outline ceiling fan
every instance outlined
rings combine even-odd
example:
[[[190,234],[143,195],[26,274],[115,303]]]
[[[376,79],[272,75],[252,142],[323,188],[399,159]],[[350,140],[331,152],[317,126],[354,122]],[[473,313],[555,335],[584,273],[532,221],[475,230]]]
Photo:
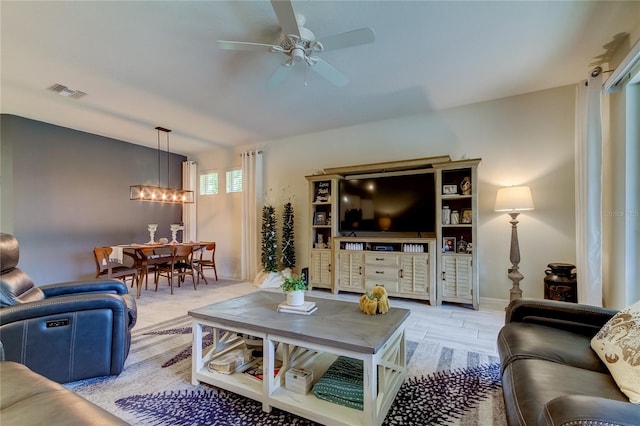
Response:
[[[327,62],[316,55],[321,52],[371,43],[375,40],[375,32],[369,27],[329,36],[316,40],[314,33],[310,30],[304,27],[305,21],[304,16],[295,14],[290,0],[270,0],[277,16],[284,35],[279,44],[271,44],[247,42],[218,40],[217,42],[220,48],[230,50],[265,51],[284,54],[288,57],[273,74],[268,83],[269,87],[282,83],[297,63],[302,63],[330,82],[338,86],[345,86],[348,82],[348,78]]]

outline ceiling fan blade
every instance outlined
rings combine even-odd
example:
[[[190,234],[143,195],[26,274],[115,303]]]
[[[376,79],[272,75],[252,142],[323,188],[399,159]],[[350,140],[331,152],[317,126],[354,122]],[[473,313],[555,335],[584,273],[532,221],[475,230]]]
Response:
[[[230,41],[218,40],[217,42],[219,48],[227,50],[234,50],[257,51],[266,51],[271,52],[273,45],[260,43],[246,42]]]
[[[320,58],[316,58],[315,62],[310,68],[318,74],[335,85],[338,86],[345,86],[349,81],[347,77],[327,62]]]
[[[272,6],[278,18],[281,27],[285,35],[293,34],[300,37],[300,33],[294,10],[292,4],[290,0],[271,0]]]
[[[325,37],[318,40],[322,45],[324,51],[338,49],[371,43],[375,40],[375,32],[370,28],[364,28]]]
[[[276,70],[272,75],[267,84],[268,87],[274,87],[280,84],[288,77],[294,67],[283,64],[276,69]]]

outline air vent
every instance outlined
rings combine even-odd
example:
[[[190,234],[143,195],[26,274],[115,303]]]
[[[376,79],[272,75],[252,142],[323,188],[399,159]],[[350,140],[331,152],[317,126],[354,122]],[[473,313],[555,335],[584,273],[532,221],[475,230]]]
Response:
[[[75,99],[80,98],[86,95],[86,93],[66,86],[61,84],[56,83],[49,87],[48,89],[62,96],[66,97],[75,98]]]

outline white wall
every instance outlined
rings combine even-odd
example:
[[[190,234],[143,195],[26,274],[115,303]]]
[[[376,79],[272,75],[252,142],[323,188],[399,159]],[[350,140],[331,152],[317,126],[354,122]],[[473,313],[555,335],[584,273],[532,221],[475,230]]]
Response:
[[[520,270],[525,277],[521,284],[525,297],[542,297],[544,272],[549,262],[575,263],[574,179],[574,86],[569,86],[421,115],[399,118],[293,137],[264,144],[265,172],[265,188],[272,188],[268,197],[281,213],[281,205],[291,197],[296,213],[296,254],[298,269],[307,265],[308,250],[307,183],[304,177],[324,168],[443,155],[450,155],[452,159],[469,158],[482,158],[479,174],[479,241],[474,245],[479,251],[481,297],[508,299],[510,283],[506,276],[509,263],[510,224],[508,215],[495,213],[493,209],[497,189],[502,186],[525,184],[531,186],[536,210],[520,215],[519,235],[522,260]],[[239,261],[240,197],[222,194],[205,199],[198,197],[198,238],[219,240],[217,262],[221,275],[238,277],[240,273]],[[223,174],[226,169],[241,164],[238,154],[219,150],[194,157],[200,171],[217,169]]]

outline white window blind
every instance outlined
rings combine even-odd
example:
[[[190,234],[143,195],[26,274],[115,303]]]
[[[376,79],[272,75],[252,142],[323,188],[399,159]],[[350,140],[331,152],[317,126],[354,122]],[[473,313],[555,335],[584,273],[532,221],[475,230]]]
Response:
[[[231,170],[226,172],[226,192],[229,193],[238,192],[242,192],[242,169],[237,169],[235,170]]]
[[[208,172],[200,175],[200,195],[211,195],[218,194],[218,172]]]

